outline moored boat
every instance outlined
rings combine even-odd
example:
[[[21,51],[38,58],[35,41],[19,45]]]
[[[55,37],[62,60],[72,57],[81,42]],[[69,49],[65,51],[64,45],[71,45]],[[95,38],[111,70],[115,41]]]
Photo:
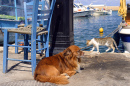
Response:
[[[122,27],[119,32],[119,33],[121,37],[121,39],[123,43],[124,48],[125,52],[124,50],[125,53],[130,53],[130,25],[127,26],[123,27]]]
[[[92,14],[95,15],[111,15],[112,14],[112,10],[108,10],[102,9],[103,10],[96,9],[94,13]]]
[[[121,7],[124,7],[122,8],[123,10],[124,11],[120,10],[121,8],[119,10],[119,12],[122,16],[124,20],[123,19],[123,23],[124,25],[120,28],[119,33],[121,37],[122,43],[123,41],[124,51],[126,53],[130,53],[130,4],[127,4],[127,9],[126,11],[126,6],[125,5]]]
[[[90,16],[92,12],[88,9],[90,8],[87,8],[83,5],[80,3],[75,3],[73,6],[73,12],[74,16],[73,14],[74,17],[79,17]]]

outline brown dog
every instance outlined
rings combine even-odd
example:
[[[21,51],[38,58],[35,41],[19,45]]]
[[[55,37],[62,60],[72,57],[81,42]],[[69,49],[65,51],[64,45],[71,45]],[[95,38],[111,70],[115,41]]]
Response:
[[[69,83],[68,79],[70,75],[71,76],[75,74],[76,72],[80,70],[80,68],[79,64],[81,60],[81,58],[84,54],[80,49],[78,46],[73,45],[69,47],[62,52],[53,56],[48,57],[41,60],[38,64],[35,70],[34,77],[35,80],[42,82],[49,82],[59,84],[67,84]]]

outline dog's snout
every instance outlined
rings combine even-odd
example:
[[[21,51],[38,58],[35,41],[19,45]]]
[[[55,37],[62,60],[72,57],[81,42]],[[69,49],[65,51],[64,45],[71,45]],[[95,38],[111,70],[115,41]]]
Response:
[[[83,57],[85,53],[86,52],[82,52]]]

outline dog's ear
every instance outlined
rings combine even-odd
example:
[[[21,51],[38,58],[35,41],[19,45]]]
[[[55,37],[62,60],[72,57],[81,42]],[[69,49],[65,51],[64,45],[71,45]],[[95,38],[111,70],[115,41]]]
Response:
[[[64,52],[63,56],[64,54],[64,57],[68,56],[67,57],[71,55],[72,55],[72,53],[70,49],[66,49]]]
[[[67,56],[71,54],[72,53],[70,49],[67,49],[66,51],[65,49],[64,56]]]

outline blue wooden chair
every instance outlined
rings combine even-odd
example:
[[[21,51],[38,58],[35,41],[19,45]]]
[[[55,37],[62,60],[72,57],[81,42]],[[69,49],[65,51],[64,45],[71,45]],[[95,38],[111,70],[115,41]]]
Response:
[[[3,45],[4,43],[3,58],[3,73],[6,73],[7,72],[8,60],[16,61],[31,62],[32,68],[32,74],[34,74],[34,71],[36,67],[36,53],[40,51],[45,50],[46,57],[50,56],[49,55],[49,36],[50,28],[51,20],[53,12],[54,7],[56,0],[52,0],[51,5],[49,10],[39,10],[38,8],[39,4],[39,0],[33,0],[33,7],[32,11],[33,10],[32,14],[28,12],[29,15],[32,15],[32,26],[28,26],[23,28],[11,29],[5,29],[4,32],[4,41]],[[9,46],[16,47],[22,47],[26,49],[25,51],[24,49],[24,58],[23,60],[19,59],[9,58],[8,55],[8,48]],[[9,37],[9,33],[11,33],[11,32],[15,33],[24,34],[24,44],[25,42],[24,46],[20,46],[16,44],[14,45],[8,44]],[[42,37],[43,34],[44,35],[46,40],[45,41],[45,46],[43,48],[36,50],[36,42],[37,40],[36,37],[39,36],[41,35],[41,37],[42,35],[41,40],[38,40],[38,42],[43,42],[43,37],[42,39],[43,35]],[[47,23],[48,24],[44,27],[43,25],[43,27],[37,26],[38,21],[43,21],[44,19],[48,20]],[[28,48],[32,49],[31,50],[31,60],[28,60]],[[29,44],[28,36],[31,35],[31,44],[29,47],[28,42]]]
[[[25,18],[25,24],[22,25],[19,25],[18,26],[16,25],[16,27],[25,27],[33,22],[28,20],[32,18],[32,16],[29,15],[32,14],[32,10],[31,9],[33,8],[33,1],[30,2],[29,3],[24,2],[24,15],[25,17],[24,18]],[[23,34],[15,33],[15,43],[17,45],[24,42],[25,45],[25,43],[24,40],[22,39],[21,38],[19,39],[19,35],[21,37]],[[45,1],[39,1],[39,5],[40,7],[39,7],[41,10],[44,10],[45,7]],[[18,47],[15,47],[15,53],[18,54]],[[41,43],[40,42],[38,42],[38,48],[40,49],[41,48]],[[44,20],[39,22],[39,24],[43,24],[44,25]],[[38,36],[39,41],[41,36]],[[26,51],[26,48],[23,49]],[[45,40],[43,36],[43,40]],[[44,46],[45,46],[45,42],[44,42]],[[24,35],[24,37],[27,37]],[[27,55],[26,57],[28,57]],[[23,25],[24,25],[24,26]],[[43,35],[44,36],[44,35]],[[28,43],[29,44],[29,43]],[[43,44],[42,45],[43,45]],[[40,53],[41,53],[41,52]]]

